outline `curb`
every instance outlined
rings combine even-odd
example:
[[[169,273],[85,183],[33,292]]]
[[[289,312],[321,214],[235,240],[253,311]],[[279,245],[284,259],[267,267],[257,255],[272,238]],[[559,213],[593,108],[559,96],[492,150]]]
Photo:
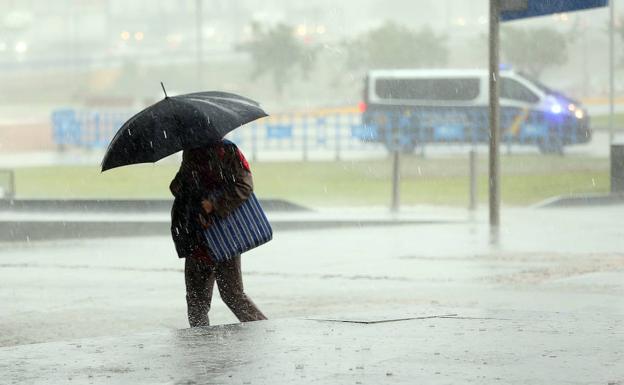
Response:
[[[0,220],[0,242],[24,242],[48,240],[91,238],[150,236],[170,236],[170,222],[161,220],[147,221],[136,220],[116,221],[112,220],[108,221],[80,220],[65,221],[59,220]],[[279,219],[270,221],[275,232],[290,231],[302,231],[345,228],[356,228],[382,226],[391,226],[462,223],[461,221],[445,220],[435,220],[427,219],[423,220],[373,219],[354,220],[344,219]]]
[[[136,212],[142,213],[146,212],[170,212],[173,203],[173,199],[136,200],[128,199],[109,200],[85,199],[51,200],[41,199],[0,199],[0,211],[39,212],[82,212],[89,213],[96,212],[100,213],[105,212],[119,213]],[[311,212],[312,210],[300,205],[285,200],[275,199],[259,199],[264,210],[270,212]]]
[[[582,195],[558,196],[547,199],[534,205],[535,208],[548,208],[571,207],[581,207],[585,206],[589,207],[596,206],[607,206],[624,204],[624,193],[614,193],[610,194],[588,194]]]

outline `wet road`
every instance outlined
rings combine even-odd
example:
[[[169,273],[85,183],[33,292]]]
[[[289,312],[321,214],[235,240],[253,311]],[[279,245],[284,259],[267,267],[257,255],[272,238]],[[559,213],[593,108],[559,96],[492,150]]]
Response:
[[[460,309],[460,316],[435,317],[435,312],[414,314],[428,317],[414,320],[368,324],[305,320],[277,320],[173,331],[162,330],[126,336],[32,345],[0,349],[0,373],[5,373],[6,384],[248,384],[491,384],[624,384],[621,363],[624,359],[622,328],[622,320],[591,314],[580,317],[576,314],[509,311],[482,312]]]
[[[478,214],[475,222],[283,232],[277,232],[274,241],[245,255],[243,261],[246,291],[270,318],[301,317],[390,309],[405,310],[422,306],[479,309],[514,309],[520,311],[563,311],[624,315],[624,230],[621,225],[624,206],[603,208],[545,209],[507,209],[503,216],[504,229],[499,246],[491,246],[484,211]],[[176,258],[171,242],[167,237],[136,237],[1,245],[0,250],[0,346],[147,331],[160,328],[177,329],[186,327],[183,273],[183,262]],[[216,297],[210,318],[214,325],[237,321]]]

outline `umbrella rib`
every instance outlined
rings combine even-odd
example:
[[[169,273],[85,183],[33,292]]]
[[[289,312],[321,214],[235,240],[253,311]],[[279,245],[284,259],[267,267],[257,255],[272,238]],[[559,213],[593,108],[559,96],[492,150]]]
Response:
[[[249,98],[236,94],[226,92],[216,91],[207,91],[209,92],[190,93],[192,94],[180,95],[189,98],[203,97],[213,99],[227,100],[236,102],[240,102],[254,106],[259,108],[260,106],[258,102]]]
[[[260,108],[258,104],[257,103],[253,103],[250,101],[245,100],[219,96],[212,96],[211,99],[213,99],[224,100],[242,104],[253,107],[258,108]],[[200,100],[209,102],[210,101],[206,100],[200,99]],[[196,98],[192,98],[192,99],[197,100]]]
[[[187,98],[186,100],[194,101],[203,103],[208,104],[221,110],[227,113],[232,116],[237,116],[237,114],[224,107],[219,105],[219,104],[214,103],[207,100],[198,99],[194,98]]]

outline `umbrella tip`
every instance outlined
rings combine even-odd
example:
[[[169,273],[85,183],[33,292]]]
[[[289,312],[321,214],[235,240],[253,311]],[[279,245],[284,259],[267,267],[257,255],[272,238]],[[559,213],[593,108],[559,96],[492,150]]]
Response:
[[[165,95],[165,98],[168,98],[168,96],[165,89],[163,82],[160,82],[162,88]]]

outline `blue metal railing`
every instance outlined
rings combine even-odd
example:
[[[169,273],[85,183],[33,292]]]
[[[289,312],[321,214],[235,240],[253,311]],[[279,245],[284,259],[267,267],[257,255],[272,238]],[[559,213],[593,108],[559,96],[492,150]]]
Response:
[[[448,108],[444,110],[424,109],[407,112],[402,111],[368,112],[364,114],[352,112],[323,114],[313,113],[276,115],[251,123],[232,132],[228,138],[254,152],[254,158],[258,151],[301,151],[305,160],[310,152],[320,150],[332,150],[339,159],[341,151],[359,151],[382,145],[388,148],[397,145],[404,150],[412,151],[415,147],[433,143],[461,143],[472,144],[488,142],[488,110],[483,108],[461,109]],[[501,132],[502,144],[571,144],[588,141],[588,135],[572,116],[559,115],[553,117],[541,112],[524,110],[517,108],[504,108],[501,112]],[[101,111],[66,109],[59,109],[52,112],[53,139],[57,145],[87,148],[105,148],[118,129],[132,114],[128,111]]]

